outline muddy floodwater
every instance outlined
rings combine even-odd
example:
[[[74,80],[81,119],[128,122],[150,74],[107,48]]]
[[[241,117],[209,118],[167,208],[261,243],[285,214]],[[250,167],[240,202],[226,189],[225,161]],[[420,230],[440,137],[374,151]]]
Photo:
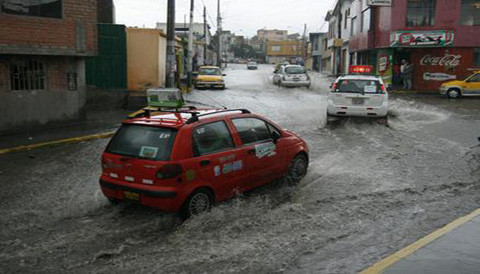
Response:
[[[234,108],[245,108],[268,117],[280,125],[297,133],[309,143],[310,163],[308,175],[295,187],[276,182],[215,206],[210,212],[180,223],[174,214],[166,214],[136,205],[111,206],[100,191],[98,180],[101,171],[100,157],[108,139],[0,155],[0,269],[4,272],[115,272],[119,271],[173,273],[355,273],[480,206],[480,151],[477,139],[480,134],[480,100],[475,98],[448,100],[435,95],[390,95],[389,126],[366,122],[347,121],[339,125],[325,126],[326,96],[332,78],[312,72],[312,88],[280,88],[272,84],[272,65],[260,65],[258,70],[247,70],[245,65],[229,65],[225,71],[227,90],[195,90],[185,97],[191,102]]]

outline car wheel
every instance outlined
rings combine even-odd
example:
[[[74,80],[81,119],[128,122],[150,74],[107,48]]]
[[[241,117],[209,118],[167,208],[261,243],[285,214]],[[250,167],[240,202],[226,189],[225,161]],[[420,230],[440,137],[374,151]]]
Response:
[[[455,99],[461,96],[461,93],[459,89],[453,88],[455,89],[449,89],[447,92],[447,97],[453,99]]]
[[[288,184],[294,184],[298,182],[305,177],[306,174],[308,169],[308,158],[304,153],[300,153],[291,161],[286,175],[285,178]]]
[[[185,203],[182,212],[182,217],[187,218],[194,215],[199,215],[209,210],[213,203],[213,195],[211,191],[207,189],[200,189],[193,192],[189,197]]]
[[[114,205],[114,206],[119,204],[120,202],[120,200],[113,198],[108,198],[109,203],[112,205]]]

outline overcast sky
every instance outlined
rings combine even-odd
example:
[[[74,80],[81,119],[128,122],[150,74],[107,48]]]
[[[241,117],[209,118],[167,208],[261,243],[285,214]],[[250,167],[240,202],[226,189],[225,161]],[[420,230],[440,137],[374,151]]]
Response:
[[[308,32],[320,31],[322,27],[325,32],[327,28],[324,19],[327,11],[333,8],[334,0],[221,0],[221,14],[223,18],[223,29],[230,30],[239,35],[245,35],[249,37],[255,35],[257,30],[263,28],[288,30],[289,33],[302,33],[304,24],[306,23]],[[131,26],[154,28],[156,22],[166,22],[167,6],[167,0],[114,0],[116,11],[116,23]],[[208,22],[212,28],[212,34],[216,29],[217,0],[195,0],[195,5],[194,22],[203,22],[203,5],[207,6]],[[176,22],[184,22],[184,15],[189,20],[189,12],[190,0],[176,0]]]

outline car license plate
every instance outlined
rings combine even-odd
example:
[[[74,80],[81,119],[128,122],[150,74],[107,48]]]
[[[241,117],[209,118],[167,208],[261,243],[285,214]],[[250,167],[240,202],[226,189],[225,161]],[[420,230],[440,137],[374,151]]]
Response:
[[[124,194],[124,198],[130,200],[139,201],[140,199],[140,195],[141,194],[132,192],[126,191],[124,191],[123,194]]]
[[[299,81],[301,79],[297,78],[293,78],[294,81]]]
[[[355,105],[363,105],[364,103],[364,98],[352,98],[352,104]]]

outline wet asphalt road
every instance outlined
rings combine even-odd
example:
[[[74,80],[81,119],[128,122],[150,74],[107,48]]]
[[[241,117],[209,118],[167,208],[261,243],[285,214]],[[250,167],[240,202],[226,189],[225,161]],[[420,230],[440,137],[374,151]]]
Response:
[[[325,127],[326,92],[331,80],[318,74],[311,74],[314,80],[312,89],[281,88],[271,85],[272,67],[265,64],[256,71],[247,71],[244,65],[230,65],[226,70],[227,89],[223,91],[196,90],[187,96],[187,100],[213,105],[222,104],[230,108],[246,108],[265,115],[284,127],[294,131],[309,142],[311,163],[306,178],[295,187],[274,183],[219,205],[210,212],[180,223],[174,214],[166,214],[134,205],[110,206],[99,189],[100,156],[108,140],[101,140],[16,153],[0,155],[0,272],[124,272],[245,273],[354,273],[480,206],[480,151],[476,137],[480,135],[480,99],[470,98],[451,101],[435,96],[391,96],[389,127],[371,123],[350,122],[332,127]]]

